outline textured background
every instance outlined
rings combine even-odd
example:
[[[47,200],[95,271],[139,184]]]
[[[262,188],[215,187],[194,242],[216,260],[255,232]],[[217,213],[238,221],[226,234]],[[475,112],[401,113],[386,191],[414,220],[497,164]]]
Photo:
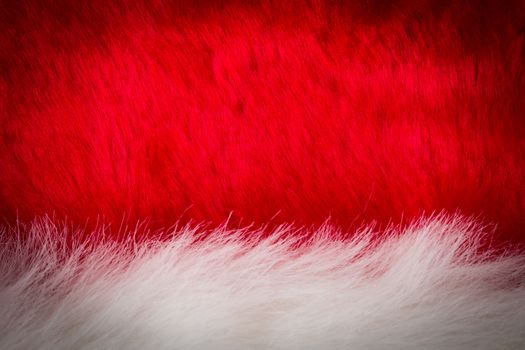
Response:
[[[169,226],[177,220],[220,223],[229,217],[231,224],[319,224],[328,218],[345,228],[373,221],[383,224],[443,210],[477,216],[497,225],[499,239],[525,240],[525,96],[524,49],[525,7],[523,1],[357,1],[278,1],[274,2],[154,1],[94,1],[2,1],[0,14],[0,216],[10,222],[47,214],[68,218],[80,224],[97,220],[115,224],[148,220],[153,227]]]

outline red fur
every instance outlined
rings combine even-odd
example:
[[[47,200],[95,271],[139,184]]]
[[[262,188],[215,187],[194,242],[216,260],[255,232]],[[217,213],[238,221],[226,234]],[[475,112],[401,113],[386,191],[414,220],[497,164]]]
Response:
[[[328,218],[343,226],[374,220],[384,223],[435,211],[458,211],[468,215],[477,215],[498,226],[499,239],[525,240],[525,96],[524,49],[525,7],[523,1],[372,1],[256,2],[231,1],[220,4],[204,1],[171,4],[163,0],[150,2],[64,1],[4,1],[0,9],[0,215],[11,221],[51,212],[81,222],[101,216],[107,221],[150,219],[153,225],[169,225],[180,219],[218,223],[229,217],[234,222],[317,224]]]

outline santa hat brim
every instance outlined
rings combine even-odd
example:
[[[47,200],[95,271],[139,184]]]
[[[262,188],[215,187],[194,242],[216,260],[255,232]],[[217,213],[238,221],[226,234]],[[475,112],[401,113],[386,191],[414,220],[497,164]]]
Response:
[[[141,241],[130,239],[124,244],[101,240],[102,232],[92,232],[98,239],[64,243],[69,229],[48,219],[39,219],[29,224],[3,229],[4,240],[0,248],[0,348],[11,349],[358,349],[497,349],[520,348],[525,342],[525,278],[523,271],[525,257],[515,253],[493,253],[481,247],[484,229],[467,218],[441,215],[416,221],[407,227],[389,228],[375,241],[372,227],[364,228],[348,239],[333,239],[341,234],[328,223],[314,232],[282,226],[265,237],[260,230],[218,228],[203,236],[201,228],[188,226],[172,230],[170,239]],[[307,241],[298,242],[300,236],[309,237]]]

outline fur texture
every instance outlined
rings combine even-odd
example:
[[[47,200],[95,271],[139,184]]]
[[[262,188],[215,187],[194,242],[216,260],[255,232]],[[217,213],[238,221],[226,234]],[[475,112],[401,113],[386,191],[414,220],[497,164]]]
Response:
[[[268,238],[248,240],[240,236],[261,237],[261,232],[247,230],[229,231],[221,227],[203,236],[202,229],[187,227],[173,230],[171,240],[138,242],[130,238],[127,244],[73,242],[71,249],[64,249],[64,241],[55,238],[71,235],[67,229],[48,220],[38,220],[29,225],[6,229],[0,252],[0,348],[5,349],[351,349],[521,349],[525,347],[525,274],[522,268],[525,256],[477,251],[483,229],[462,217],[440,217],[421,220],[402,230],[392,229],[382,233],[380,242],[371,242],[372,228],[363,228],[349,241],[333,239],[341,234],[327,224],[318,229],[309,241],[298,246],[290,227],[279,227]],[[24,241],[12,238],[25,236]]]
[[[168,0],[0,0],[0,216],[4,225],[0,233],[0,349],[521,349],[525,348],[524,255],[491,249],[491,242],[525,243],[525,1],[381,0],[246,1]],[[463,217],[417,218],[441,211],[466,215],[490,224],[489,234]],[[150,230],[126,228],[145,221]],[[57,223],[67,220],[77,231]],[[184,228],[167,230],[176,221]],[[331,224],[314,230],[331,217]]]
[[[525,240],[525,148],[524,1],[324,1],[106,1],[25,0],[0,3],[0,214],[13,223],[18,218],[27,221],[44,214],[66,217],[80,224],[94,223],[99,217],[117,227],[124,217],[130,224],[147,219],[157,228],[172,225],[176,220],[219,223],[229,217],[233,224],[320,224],[328,218],[345,229],[373,221],[383,224],[443,210],[479,216],[498,225],[495,238]]]

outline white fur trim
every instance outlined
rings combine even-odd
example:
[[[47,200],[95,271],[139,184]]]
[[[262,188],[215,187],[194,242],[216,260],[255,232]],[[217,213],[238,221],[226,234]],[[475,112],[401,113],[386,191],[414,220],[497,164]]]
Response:
[[[66,235],[65,228],[53,225],[50,220],[37,220],[26,228],[4,228],[0,257],[0,348],[5,349],[412,349],[514,349],[525,347],[525,294],[524,257],[510,254],[477,253],[482,229],[461,217],[441,217],[419,221],[408,228],[387,230],[379,244],[371,243],[371,229],[364,229],[350,241],[334,240],[334,228],[328,225],[318,229],[311,241],[300,248],[293,247],[297,242],[282,235],[292,228],[280,228],[270,237],[257,243],[238,238],[248,232],[217,229],[206,238],[194,242],[199,229],[187,227],[176,231],[169,243],[85,244],[76,243],[72,254],[55,238]],[[16,232],[29,235],[29,240],[13,239]]]

